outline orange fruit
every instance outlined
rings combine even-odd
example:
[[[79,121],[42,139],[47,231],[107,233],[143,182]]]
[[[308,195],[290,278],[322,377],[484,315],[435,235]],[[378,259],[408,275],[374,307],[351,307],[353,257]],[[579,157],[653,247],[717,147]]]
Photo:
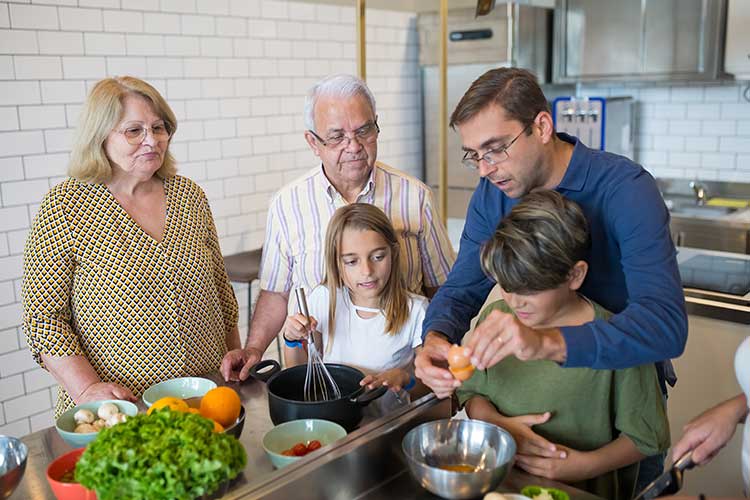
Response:
[[[216,433],[220,433],[225,431],[224,427],[219,423],[214,420],[212,420],[214,427],[213,432]]]
[[[217,387],[207,392],[200,401],[200,414],[205,417],[213,420],[225,427],[227,427],[234,423],[239,416],[241,409],[241,402],[237,393],[232,389],[228,387]]]
[[[199,409],[190,407],[187,410],[188,413],[200,415],[200,413]]]
[[[177,411],[184,412],[188,411],[189,407],[185,401],[179,398],[173,397],[164,397],[153,403],[153,404],[148,410],[147,414],[150,414],[154,411],[166,407],[173,411]]]

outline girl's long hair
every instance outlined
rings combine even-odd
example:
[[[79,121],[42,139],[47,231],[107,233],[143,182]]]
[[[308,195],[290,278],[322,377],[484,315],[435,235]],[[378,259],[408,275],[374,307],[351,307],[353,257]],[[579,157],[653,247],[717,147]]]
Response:
[[[329,292],[328,345],[325,350],[330,350],[333,341],[335,326],[336,301],[338,289],[344,287],[341,268],[341,240],[345,228],[374,231],[382,236],[391,250],[391,270],[388,279],[381,292],[379,299],[379,306],[386,319],[386,334],[395,335],[406,323],[409,313],[409,299],[401,269],[400,256],[400,246],[394,230],[389,220],[383,211],[372,205],[360,203],[353,203],[338,209],[334,214],[327,228],[325,244],[326,276],[323,282]]]

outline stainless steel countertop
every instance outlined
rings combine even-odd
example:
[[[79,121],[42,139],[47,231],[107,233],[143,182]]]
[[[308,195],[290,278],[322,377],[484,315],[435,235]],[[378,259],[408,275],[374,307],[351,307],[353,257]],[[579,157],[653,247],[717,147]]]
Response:
[[[369,474],[368,470],[377,469],[381,462],[387,461],[391,474],[386,482],[360,498],[420,498],[436,498],[420,487],[404,468],[402,457],[391,455],[400,453],[400,438],[409,428],[420,421],[444,417],[450,414],[450,404],[430,394],[389,416],[376,420],[363,420],[361,426],[327,451],[309,456],[282,470],[275,470],[262,448],[261,441],[265,433],[273,427],[268,410],[267,390],[265,384],[256,381],[226,384],[217,372],[206,376],[221,385],[231,386],[238,392],[246,411],[246,420],[240,440],[247,453],[248,463],[242,474],[231,483],[231,487],[224,498],[263,498],[267,495],[257,493],[283,485],[311,470],[314,481],[332,481],[323,474],[326,464],[333,464],[336,471],[341,472],[341,464],[334,461],[343,458],[344,463],[354,467],[356,474],[336,474],[332,479],[334,488],[341,491],[351,491],[356,485],[357,477]],[[46,479],[46,468],[51,461],[72,449],[61,438],[53,426],[26,436],[21,440],[29,446],[29,455],[25,473],[19,486],[10,500],[55,499]],[[532,476],[514,468],[498,490],[507,492],[516,491],[528,484],[548,485],[568,491],[574,500],[595,500],[596,497],[559,483]],[[378,454],[372,455],[372,442],[381,436],[389,436],[389,441],[399,441],[377,449]],[[138,404],[140,410],[146,410],[141,400]],[[435,414],[435,408],[441,411]]]
[[[246,410],[245,424],[240,439],[247,453],[248,462],[243,474],[231,484],[234,489],[275,471],[272,465],[265,454],[261,444],[262,436],[274,426],[269,417],[266,385],[260,382],[232,383],[225,383],[218,373],[203,376],[213,380],[218,384],[229,386],[237,391]],[[63,441],[54,427],[49,428],[24,436],[22,440],[29,448],[29,455],[24,476],[18,488],[10,498],[11,500],[46,499],[55,500],[46,478],[46,469],[50,462],[59,456],[73,449]],[[145,411],[146,407],[143,402],[138,401],[139,410]]]
[[[382,418],[367,423],[346,437],[326,452],[294,464],[258,483],[235,489],[226,496],[228,500],[250,499],[285,500],[292,498],[304,498],[308,500],[371,500],[436,499],[440,498],[422,488],[409,472],[401,449],[402,439],[409,430],[421,423],[451,416],[451,399],[439,400],[433,394],[429,394]],[[567,485],[530,475],[514,467],[496,490],[500,492],[518,492],[523,486],[536,485],[559,488],[569,493],[571,500],[602,500],[595,496]]]

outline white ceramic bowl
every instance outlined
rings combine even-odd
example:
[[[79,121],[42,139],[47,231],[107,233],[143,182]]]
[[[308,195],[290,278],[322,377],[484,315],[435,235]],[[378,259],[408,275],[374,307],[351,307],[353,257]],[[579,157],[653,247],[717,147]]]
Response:
[[[183,377],[181,378],[169,379],[151,386],[143,393],[142,398],[148,408],[156,401],[164,397],[175,397],[185,400],[195,397],[202,397],[210,390],[217,387],[217,384],[211,380],[199,377]]]

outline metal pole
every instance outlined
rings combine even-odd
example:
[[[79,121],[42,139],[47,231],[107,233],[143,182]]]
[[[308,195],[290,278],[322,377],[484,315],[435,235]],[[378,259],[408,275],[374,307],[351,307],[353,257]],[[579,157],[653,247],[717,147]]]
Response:
[[[357,0],[357,74],[362,80],[366,80],[366,49],[365,26],[365,6],[366,0]]]
[[[439,155],[438,176],[439,196],[439,212],[442,219],[443,223],[447,225],[447,195],[448,191],[447,180],[447,129],[448,125],[447,108],[447,40],[448,36],[447,29],[448,0],[441,0],[440,9],[441,32],[440,49],[440,66],[439,71],[440,75],[439,110]]]

